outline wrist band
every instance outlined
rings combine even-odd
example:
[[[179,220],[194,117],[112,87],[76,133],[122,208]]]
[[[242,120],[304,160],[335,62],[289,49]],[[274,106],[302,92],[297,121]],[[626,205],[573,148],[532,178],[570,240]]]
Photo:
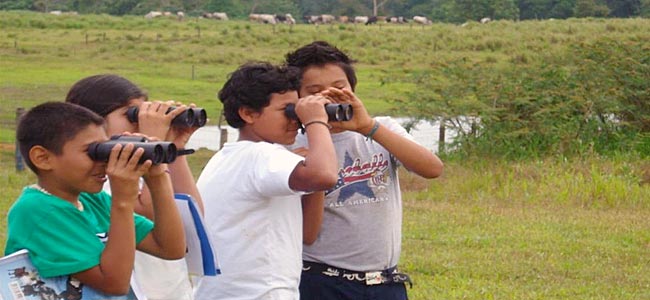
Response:
[[[372,141],[373,140],[373,136],[376,132],[378,130],[380,123],[375,120],[374,124],[371,130],[366,136],[366,140],[368,141],[368,140]]]
[[[315,124],[321,124],[325,126],[329,129],[332,129],[332,126],[329,124],[325,122],[318,120],[316,120],[308,122],[302,125],[306,128],[310,125]]]

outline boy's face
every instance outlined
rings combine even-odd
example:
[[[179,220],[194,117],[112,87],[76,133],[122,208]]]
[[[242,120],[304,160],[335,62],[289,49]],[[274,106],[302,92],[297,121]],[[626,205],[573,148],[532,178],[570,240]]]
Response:
[[[101,191],[104,183],[107,180],[105,171],[106,163],[93,161],[87,154],[88,146],[94,142],[102,142],[108,140],[104,127],[92,124],[78,133],[75,137],[64,144],[61,154],[57,155],[52,154],[50,169],[46,176],[51,177],[45,179],[49,182],[47,190],[51,193],[65,199],[71,198],[76,200],[76,198],[80,192],[97,193]]]
[[[352,89],[345,73],[342,68],[335,64],[330,63],[322,66],[311,66],[306,68],[302,75],[301,86],[299,93],[300,97],[304,97],[310,95],[312,95],[331,87],[342,89],[352,90]]]
[[[276,93],[271,94],[271,99],[269,105],[263,108],[261,113],[254,113],[252,117],[254,121],[251,125],[253,136],[247,139],[257,141],[265,141],[271,143],[276,143],[285,145],[289,145],[294,143],[298,128],[298,122],[288,118],[285,114],[285,108],[290,104],[296,104],[298,100],[298,95],[297,91],[289,91],[282,94]]]
[[[139,130],[138,123],[133,123],[128,120],[126,113],[129,108],[134,106],[139,107],[145,101],[143,97],[130,100],[128,105],[122,107],[115,110],[110,113],[105,117],[106,123],[106,131],[109,136],[117,135],[121,134],[126,131],[133,133]]]

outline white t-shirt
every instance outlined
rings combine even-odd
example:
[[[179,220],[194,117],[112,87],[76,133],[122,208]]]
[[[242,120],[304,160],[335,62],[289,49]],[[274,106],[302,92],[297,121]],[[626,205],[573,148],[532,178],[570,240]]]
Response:
[[[300,197],[303,193],[291,190],[289,186],[289,177],[294,169],[304,158],[287,150],[283,146],[262,142],[240,141],[232,143],[226,143],[223,149],[214,155],[204,168],[196,184],[204,201],[206,229],[215,247],[216,255],[220,263],[222,274],[215,277],[207,276],[202,278],[195,295],[196,299],[277,299],[282,300],[299,299],[298,287],[301,273],[302,231],[302,215]]]
[[[138,288],[144,293],[148,300],[193,300],[193,291],[189,276],[187,265],[184,258],[177,260],[167,260],[156,257],[140,251],[136,251],[133,275]],[[103,188],[107,193],[111,194],[110,183],[107,179]],[[141,192],[144,182],[141,177],[139,186]]]

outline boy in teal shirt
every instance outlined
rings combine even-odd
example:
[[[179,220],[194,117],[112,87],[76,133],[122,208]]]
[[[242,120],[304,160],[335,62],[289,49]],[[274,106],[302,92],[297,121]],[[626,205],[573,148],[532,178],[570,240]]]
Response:
[[[83,284],[108,295],[123,295],[128,293],[136,248],[165,259],[178,259],[185,255],[184,235],[181,220],[174,202],[171,184],[166,164],[153,165],[150,160],[138,163],[144,151],[129,144],[123,146],[119,144],[113,147],[108,162],[92,161],[87,152],[90,144],[108,140],[104,128],[104,119],[89,110],[73,104],[58,102],[37,105],[23,116],[17,130],[17,139],[21,153],[30,169],[37,175],[38,183],[27,187],[8,212],[8,235],[5,254],[9,254],[21,249],[29,250],[30,258],[42,277],[69,275]],[[139,195],[139,179],[142,175],[157,196],[154,204],[156,224],[134,213],[133,209]],[[107,177],[111,179],[112,197],[101,191]]]

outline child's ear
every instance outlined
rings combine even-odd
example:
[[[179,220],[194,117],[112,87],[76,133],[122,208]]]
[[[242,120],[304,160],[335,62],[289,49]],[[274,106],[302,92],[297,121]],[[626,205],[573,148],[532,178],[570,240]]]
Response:
[[[37,169],[42,170],[50,170],[52,167],[52,158],[54,154],[40,145],[36,145],[31,148],[29,152],[29,158],[32,163]]]
[[[251,124],[254,123],[255,118],[259,116],[259,113],[249,107],[243,106],[241,106],[238,111],[240,118],[246,122],[247,124]]]

